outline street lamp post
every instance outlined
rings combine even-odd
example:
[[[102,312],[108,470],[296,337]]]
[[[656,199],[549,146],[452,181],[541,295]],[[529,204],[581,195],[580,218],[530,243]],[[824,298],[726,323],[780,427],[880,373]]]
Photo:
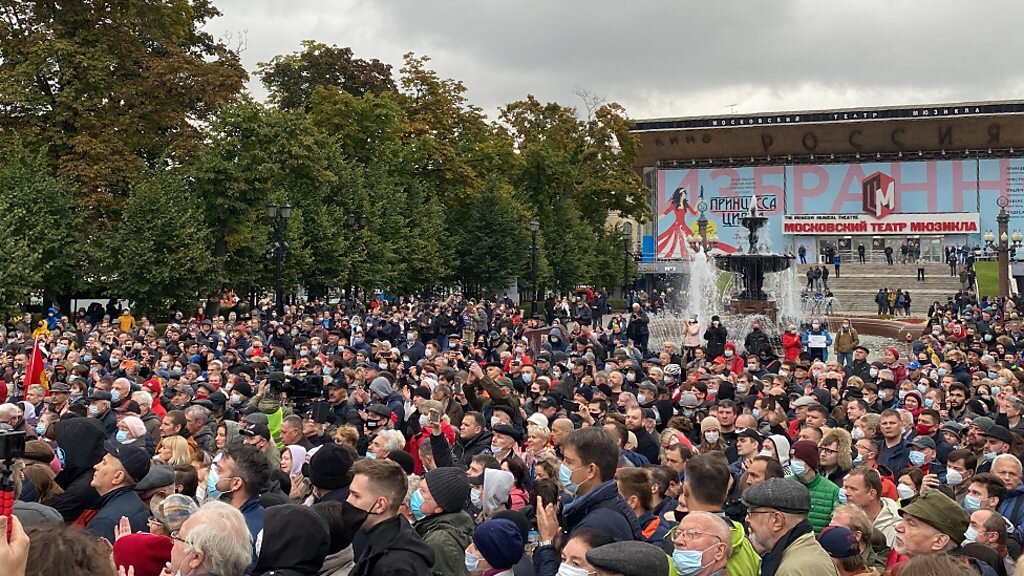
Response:
[[[1009,296],[1009,248],[1008,244],[1009,238],[1008,230],[1009,214],[1005,209],[1009,203],[1008,198],[1001,196],[997,201],[1000,211],[996,218],[998,229],[998,238],[999,242],[998,247],[999,288],[1000,296],[1005,298]]]
[[[346,223],[350,231],[353,232],[353,236],[367,227],[368,221],[367,215],[364,213],[357,215],[353,213],[349,213],[346,218]],[[350,297],[354,306],[356,302],[356,287],[354,281],[350,285]]]
[[[628,299],[628,292],[629,280],[628,276],[629,272],[629,264],[630,252],[629,248],[632,237],[632,223],[626,220],[623,224],[622,235],[624,252],[623,271],[623,290],[622,292],[624,300]]]
[[[267,205],[267,215],[274,232],[274,243],[272,247],[272,254],[275,260],[275,305],[278,316],[282,316],[284,307],[283,286],[283,262],[289,246],[284,240],[284,236],[291,213],[292,207],[287,203],[280,206],[272,203]]]
[[[531,234],[531,302],[530,318],[536,314],[537,300],[537,257],[538,253],[537,236],[540,226],[538,219],[534,219],[529,222],[529,227]]]
[[[708,231],[709,227],[709,221],[706,217],[706,211],[708,206],[704,198],[704,194],[703,187],[701,187],[697,206],[699,213],[697,222],[698,230],[698,234],[697,238],[690,241],[690,247],[694,251],[700,250],[707,253],[709,249],[717,248],[719,240],[717,234],[713,232],[709,235]]]

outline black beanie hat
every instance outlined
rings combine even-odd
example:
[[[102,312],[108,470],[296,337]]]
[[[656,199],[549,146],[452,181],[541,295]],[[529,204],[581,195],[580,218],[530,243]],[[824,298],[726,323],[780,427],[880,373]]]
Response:
[[[398,463],[406,474],[412,474],[414,471],[414,462],[412,457],[409,453],[399,450],[397,451],[389,451],[387,458],[388,459]]]
[[[439,507],[446,512],[454,512],[462,509],[469,498],[470,486],[464,471],[455,467],[441,467],[426,472],[424,479],[432,497]]]
[[[350,482],[349,472],[353,463],[350,454],[343,448],[336,444],[325,444],[311,457],[309,469],[311,482],[314,487],[326,490],[334,490],[348,486]]]

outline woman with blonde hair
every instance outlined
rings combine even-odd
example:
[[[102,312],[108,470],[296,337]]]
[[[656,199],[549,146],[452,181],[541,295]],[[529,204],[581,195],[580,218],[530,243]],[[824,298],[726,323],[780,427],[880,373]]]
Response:
[[[191,464],[193,458],[187,441],[182,436],[169,436],[162,439],[159,447],[157,451],[157,458],[162,462],[171,466]]]
[[[354,426],[346,424],[338,427],[335,431],[333,435],[334,442],[340,445],[346,445],[354,449],[357,447],[359,440],[359,431]]]
[[[545,454],[554,454],[554,449],[550,445],[551,431],[548,427],[531,422],[527,428],[526,449],[523,454],[524,461],[530,469],[531,477],[535,476],[534,471],[536,461]]]

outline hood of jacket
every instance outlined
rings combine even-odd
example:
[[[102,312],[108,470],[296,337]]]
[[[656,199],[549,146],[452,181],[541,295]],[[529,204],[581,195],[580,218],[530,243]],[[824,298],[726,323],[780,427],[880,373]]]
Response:
[[[780,434],[776,434],[770,436],[775,446],[780,463],[784,468],[790,464],[790,450],[791,446],[789,440],[784,436]]]
[[[310,508],[293,504],[284,504],[265,509],[264,528],[260,535],[259,553],[254,572],[259,575],[276,570],[288,570],[292,573],[318,575],[328,552],[330,536],[326,522]]]
[[[320,570],[320,576],[332,576],[349,574],[354,565],[354,550],[351,544],[337,552],[326,557]]]
[[[458,510],[460,511],[437,514],[426,517],[415,524],[414,528],[420,536],[425,537],[428,532],[439,531],[445,532],[450,534],[464,536],[467,542],[471,540],[473,531],[475,527],[472,517],[466,511]]]
[[[84,474],[89,473],[92,469],[103,457],[105,453],[103,446],[107,438],[106,430],[100,422],[95,419],[87,418],[71,418],[64,420],[60,420],[54,424],[54,437],[59,447],[64,453],[64,467],[55,479],[62,488],[67,488],[70,483]]]
[[[485,515],[489,515],[495,511],[499,506],[508,502],[509,496],[515,480],[514,475],[510,472],[488,468],[484,470],[484,475],[482,505],[482,509]]]
[[[493,434],[488,430],[484,430],[474,437],[464,442],[463,445],[464,450],[467,451],[479,446],[485,446],[489,447],[493,438]]]

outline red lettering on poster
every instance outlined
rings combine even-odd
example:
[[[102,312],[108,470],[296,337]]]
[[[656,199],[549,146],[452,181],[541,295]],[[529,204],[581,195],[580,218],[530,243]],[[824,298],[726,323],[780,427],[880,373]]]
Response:
[[[765,182],[769,177],[776,176],[775,181],[782,183],[785,167],[781,166],[771,166],[767,167],[754,167],[754,189],[756,194],[761,197],[775,196],[777,200],[775,203],[775,209],[766,211],[764,215],[783,214],[783,202],[785,191],[781,184],[768,184]]]
[[[855,164],[848,167],[838,191],[832,207],[832,213],[845,213],[844,205],[848,203],[852,203],[856,206],[860,206],[863,199],[862,182],[865,178],[865,174],[861,165]],[[897,205],[896,210],[900,209]]]
[[[793,188],[794,208],[792,214],[805,214],[805,199],[820,196],[826,192],[828,187],[828,172],[820,166],[808,165],[797,165],[792,167],[793,173]]]
[[[925,182],[910,182],[903,175],[900,163],[890,163],[890,174],[896,182],[897,210],[904,205],[915,206],[919,205],[903,195],[910,193],[924,193],[928,212],[937,212],[938,189],[937,163],[933,161],[925,162]]]

